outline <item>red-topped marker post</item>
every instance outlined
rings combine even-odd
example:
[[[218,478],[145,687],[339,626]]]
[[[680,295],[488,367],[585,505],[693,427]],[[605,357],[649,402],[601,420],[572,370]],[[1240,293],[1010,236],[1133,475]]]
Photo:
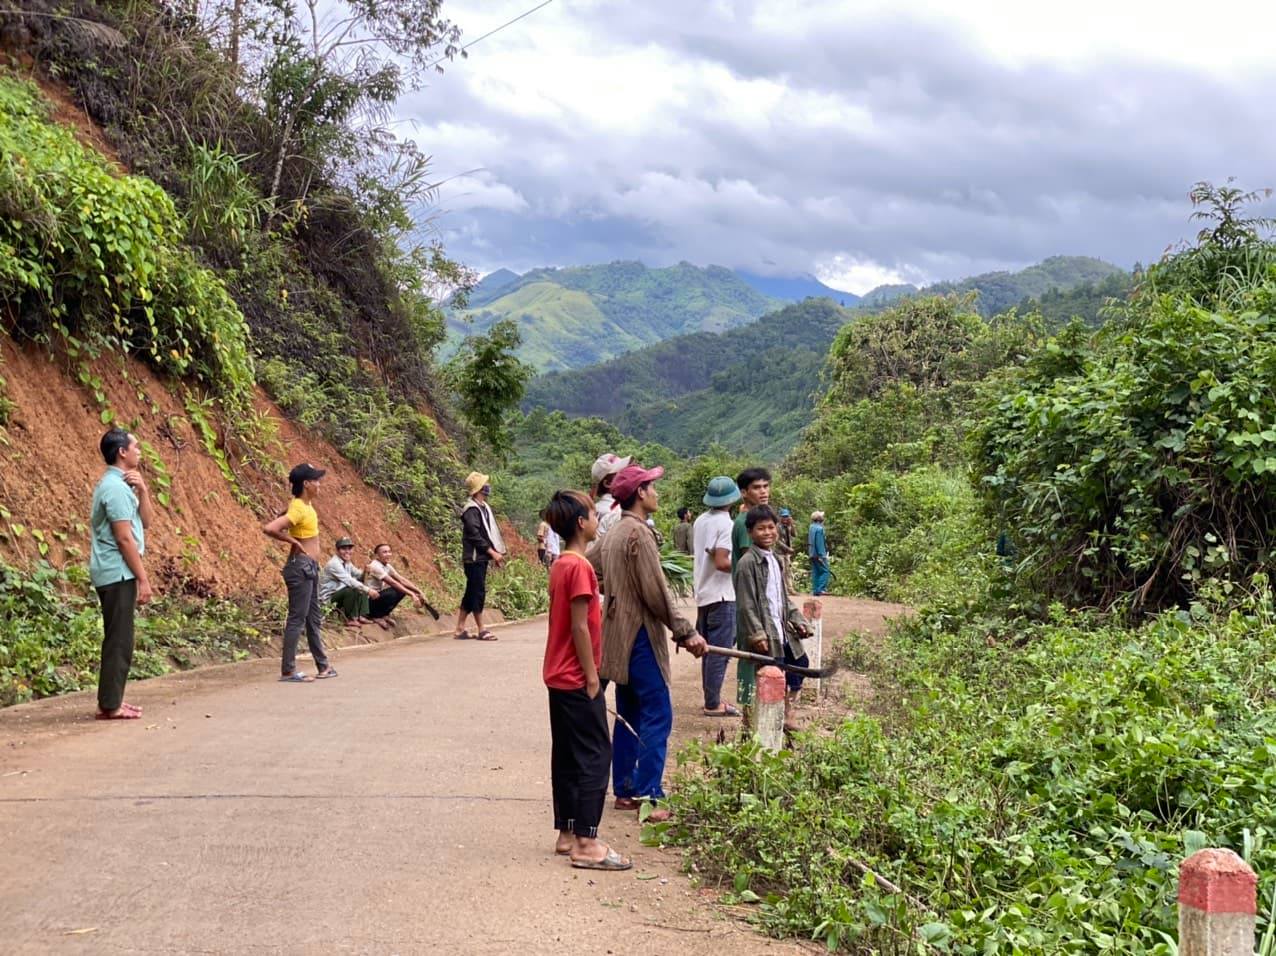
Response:
[[[761,745],[772,752],[778,752],[784,745],[784,705],[786,688],[784,673],[779,668],[772,666],[763,666],[756,673],[756,704],[754,708],[754,731]]]
[[[1256,895],[1257,878],[1253,870],[1234,851],[1223,849],[1203,849],[1188,858],[1180,865],[1179,900],[1179,956],[1253,956],[1255,939]]]

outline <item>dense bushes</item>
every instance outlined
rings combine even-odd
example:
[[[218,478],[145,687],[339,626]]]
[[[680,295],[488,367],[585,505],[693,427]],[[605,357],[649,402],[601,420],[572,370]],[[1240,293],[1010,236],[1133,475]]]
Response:
[[[1276,843],[1271,843],[1276,791],[1276,657],[1276,615],[1264,584],[1243,611],[1219,617],[1169,612],[1134,632],[1059,610],[1041,625],[978,619],[952,631],[921,620],[904,628],[872,670],[881,701],[900,701],[887,725],[869,717],[846,721],[832,737],[806,737],[796,750],[772,756],[726,745],[688,753],[674,802],[676,823],[663,831],[663,840],[686,846],[703,879],[724,885],[739,900],[760,902],[758,918],[774,934],[812,936],[857,953],[919,953],[918,937],[945,951],[967,954],[1173,954],[1177,861],[1199,844],[1235,847],[1264,875],[1262,899],[1276,883]],[[903,891],[894,892],[865,872],[880,874]]]
[[[802,522],[811,509],[825,510],[836,592],[911,602],[965,592],[975,570],[991,558],[998,528],[980,513],[969,484],[966,443],[976,399],[989,376],[998,369],[1023,362],[1043,338],[1039,317],[1010,314],[986,320],[973,311],[971,297],[915,297],[843,327],[832,347],[825,372],[827,391],[820,401],[815,418],[784,465],[777,486]]]
[[[0,706],[91,687],[96,683],[102,635],[102,619],[98,603],[91,593],[83,567],[60,572],[42,562],[28,573],[0,563]],[[203,663],[238,659],[269,645],[263,631],[278,625],[279,609],[259,601],[245,603],[179,595],[161,597],[136,623],[136,648],[130,677],[148,677]]]
[[[885,600],[913,604],[952,599],[965,588],[978,587],[986,574],[983,566],[994,555],[994,541],[979,512],[977,496],[965,474],[927,465],[900,473],[882,469],[849,490],[841,507],[826,518],[833,536],[842,543],[835,555],[839,590]]]
[[[161,370],[197,379],[228,398],[242,403],[254,382],[245,320],[217,276],[197,264],[190,251],[179,245],[187,230],[169,198],[157,185],[141,177],[115,175],[98,155],[83,148],[69,131],[49,121],[39,93],[28,84],[0,76],[0,295],[27,334],[46,336],[56,329],[97,344],[115,344],[141,355]]]
[[[990,402],[977,436],[977,462],[991,513],[1005,520],[1020,546],[1025,584],[1073,602],[1109,605],[1120,599],[1151,609],[1188,602],[1206,579],[1242,580],[1267,566],[1276,537],[1276,403],[1270,386],[1276,374],[1276,251],[1252,232],[1241,246],[1221,248],[1212,238],[1155,266],[1117,324],[1090,337],[1074,327],[1011,375]]]

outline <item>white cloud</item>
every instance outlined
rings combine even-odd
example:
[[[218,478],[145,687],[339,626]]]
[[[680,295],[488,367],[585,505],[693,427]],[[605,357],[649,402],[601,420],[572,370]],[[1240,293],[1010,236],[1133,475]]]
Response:
[[[1020,265],[1057,253],[1095,254],[1124,264],[1154,258],[1173,240],[1191,233],[1185,191],[1197,179],[1238,175],[1245,186],[1265,185],[1276,143],[1265,92],[1276,77],[1266,50],[1276,22],[1276,7],[1217,1],[1203,30],[1200,8],[1080,0],[1067,8],[1004,2],[774,0],[559,1],[485,40],[401,108],[441,176],[459,176],[444,188],[438,225],[453,254],[482,270],[639,257],[655,266],[679,260],[817,274],[854,292],[881,281],[925,281]],[[474,38],[527,9],[531,0],[449,0],[446,12]]]

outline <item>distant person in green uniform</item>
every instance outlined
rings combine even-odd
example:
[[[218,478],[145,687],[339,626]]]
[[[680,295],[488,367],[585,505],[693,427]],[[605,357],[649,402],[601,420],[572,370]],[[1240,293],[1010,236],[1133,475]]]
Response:
[[[693,555],[693,529],[691,509],[684,506],[677,511],[679,522],[674,529],[674,545],[677,550],[688,555]]]
[[[101,437],[99,448],[107,468],[94,489],[91,508],[90,577],[102,609],[104,632],[99,675],[97,720],[139,719],[143,709],[122,700],[134,650],[134,622],[136,606],[152,600],[152,590],[142,559],[145,549],[145,531],[154,516],[148,487],[140,471],[141,449],[137,438],[121,428],[112,428]]]
[[[746,469],[738,475],[736,482],[743,498],[733,525],[732,542],[732,560],[733,572],[739,562],[740,558],[752,545],[750,534],[746,526],[746,516],[748,511],[755,507],[769,504],[771,485],[771,474],[767,469],[759,467]]]

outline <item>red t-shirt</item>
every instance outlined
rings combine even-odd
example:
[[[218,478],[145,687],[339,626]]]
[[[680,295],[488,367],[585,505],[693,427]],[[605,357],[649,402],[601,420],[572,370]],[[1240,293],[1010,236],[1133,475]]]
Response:
[[[581,597],[589,597],[588,625],[595,666],[601,664],[601,611],[598,586],[594,569],[586,559],[573,552],[564,552],[551,568],[549,576],[549,611],[548,636],[543,667],[543,682],[552,689],[573,690],[583,688],[586,683],[585,675],[577,656],[572,638],[572,600]]]

